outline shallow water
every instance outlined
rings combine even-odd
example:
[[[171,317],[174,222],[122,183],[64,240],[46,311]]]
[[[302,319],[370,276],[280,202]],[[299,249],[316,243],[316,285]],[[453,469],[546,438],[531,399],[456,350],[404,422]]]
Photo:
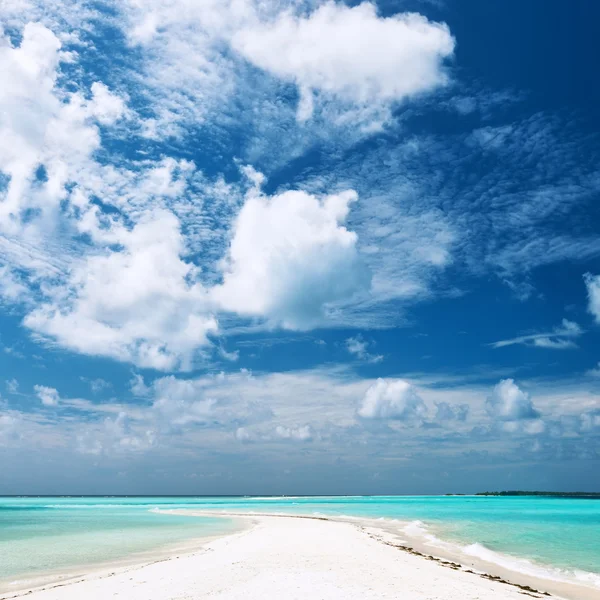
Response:
[[[114,499],[69,499],[55,498],[33,499],[0,498],[0,589],[22,587],[24,581],[46,574],[51,580],[54,573],[79,571],[84,572],[92,565],[109,563],[162,548],[176,546],[192,539],[224,534],[234,530],[235,526],[230,520],[154,514],[145,503],[130,502],[123,504]]]
[[[452,497],[412,496],[408,497],[170,498],[0,498],[0,580],[103,562],[195,538],[230,532],[234,526],[230,521],[163,514],[154,509],[184,508],[356,516],[410,521],[420,533],[455,543],[472,555],[520,570],[540,567],[540,574],[563,572],[600,587],[600,500],[532,497]]]

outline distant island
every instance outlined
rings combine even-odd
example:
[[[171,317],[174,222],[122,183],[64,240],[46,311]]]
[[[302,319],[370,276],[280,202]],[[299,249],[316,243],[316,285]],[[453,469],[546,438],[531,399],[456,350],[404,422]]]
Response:
[[[573,498],[600,499],[600,492],[558,492],[536,491],[527,491],[516,490],[512,491],[495,491],[491,492],[489,491],[477,493],[476,496],[533,496],[550,497]]]

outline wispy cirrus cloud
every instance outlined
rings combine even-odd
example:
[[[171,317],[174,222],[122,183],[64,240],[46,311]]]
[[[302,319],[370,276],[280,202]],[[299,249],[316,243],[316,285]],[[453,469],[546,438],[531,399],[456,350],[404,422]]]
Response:
[[[500,348],[515,345],[521,345],[558,350],[578,348],[574,340],[583,335],[584,331],[576,322],[563,319],[562,323],[548,332],[537,333],[524,335],[509,339],[499,341],[489,344],[493,348]]]
[[[369,347],[373,345],[368,341],[363,339],[360,335],[346,339],[346,348],[349,353],[362,361],[373,364],[383,361],[384,356],[380,354],[373,354],[369,351]]]
[[[331,246],[322,235],[300,240],[305,257],[326,247],[331,263],[328,273],[341,274],[334,282],[318,260],[305,260],[303,270],[285,248],[270,245],[291,260],[275,264],[264,281],[264,294],[237,292],[253,278],[245,250],[234,254],[245,238],[263,237],[251,212],[262,202],[264,217],[273,202],[264,197],[246,195],[247,184],[228,185],[221,176],[208,182],[192,160],[161,155],[153,159],[113,150],[130,134],[157,143],[174,136],[185,148],[182,131],[168,128],[186,122],[203,127],[210,113],[212,133],[223,115],[223,84],[234,72],[236,88],[229,91],[239,101],[250,87],[243,57],[255,61],[256,38],[237,39],[237,57],[224,48],[242,31],[245,37],[272,25],[271,45],[277,43],[279,27],[293,26],[295,45],[301,48],[307,32],[348,31],[360,18],[367,21],[370,33],[403,31],[402,44],[385,41],[393,69],[381,61],[368,64],[348,82],[327,83],[334,75],[330,65],[349,58],[330,46],[325,34],[315,51],[324,69],[322,82],[310,82],[311,89],[334,94],[327,104],[344,95],[345,111],[375,96],[386,105],[444,83],[443,58],[452,52],[453,42],[447,28],[416,15],[381,18],[370,3],[353,9],[331,3],[313,11],[282,12],[276,4],[259,6],[250,1],[223,6],[230,18],[215,18],[215,6],[199,6],[181,1],[181,11],[167,11],[159,3],[114,6],[115,11],[87,10],[80,13],[79,31],[73,32],[76,23],[36,4],[40,23],[21,24],[23,36],[19,43],[7,38],[3,49],[8,79],[14,82],[3,94],[5,142],[0,167],[9,179],[0,208],[8,215],[0,244],[4,297],[17,302],[25,313],[24,323],[38,340],[94,356],[104,356],[162,370],[189,369],[208,344],[208,335],[219,333],[218,314],[224,312],[264,321],[266,325],[300,329],[345,320],[340,306],[369,301],[369,273],[356,247],[356,233],[341,226],[348,212],[343,193],[318,195],[323,199],[323,234],[328,212],[337,214],[339,244]],[[111,91],[105,83],[81,76],[92,60],[108,61],[110,54],[97,55],[93,40],[106,28],[121,29],[130,46],[117,49],[131,64],[109,74],[119,92]],[[305,224],[316,222],[306,209],[320,199],[304,192],[288,190],[272,197],[286,199],[297,215],[272,214],[274,218],[289,219],[297,237]],[[32,122],[37,135],[22,129],[19,108],[27,98],[38,107]],[[160,279],[172,282],[159,293],[149,272],[161,264]],[[130,289],[125,296],[101,294],[99,289]],[[151,319],[142,307],[150,301],[159,307]],[[278,117],[293,109],[288,101],[279,103]],[[19,11],[11,10],[14,25],[19,27]],[[156,235],[151,241],[146,234],[154,222]],[[149,70],[139,72],[140,55]],[[152,99],[140,113],[142,98]],[[31,71],[19,68],[26,58]],[[263,298],[258,309],[250,300]],[[178,69],[168,68],[172,60],[178,61]],[[199,35],[179,35],[187,29]],[[135,90],[127,82],[132,80],[139,84]]]
[[[392,147],[382,141],[366,154],[352,151],[358,139],[335,133],[341,121],[332,117],[332,103],[341,103],[349,130],[356,130],[356,111],[363,104],[401,105],[400,122],[410,122],[410,112],[436,106],[434,95],[421,105],[422,93],[443,84],[447,76],[444,65],[454,46],[448,27],[411,14],[382,18],[370,3],[352,8],[331,3],[301,6],[286,12],[279,4],[227,3],[222,17],[213,4],[201,5],[180,1],[180,11],[167,10],[161,3],[123,4],[79,32],[90,39],[108,24],[124,34],[122,73],[111,74],[114,90],[101,81],[76,79],[77,91],[67,90],[64,75],[75,63],[84,72],[94,50],[59,29],[72,27],[48,14],[44,24],[28,26],[20,46],[11,41],[6,53],[22,53],[40,43],[47,51],[31,55],[36,74],[23,89],[40,105],[39,138],[61,130],[71,132],[19,155],[32,157],[12,174],[3,208],[19,215],[9,220],[16,229],[0,239],[5,297],[25,301],[34,288],[36,297],[25,321],[41,338],[77,351],[164,369],[189,368],[208,344],[208,335],[220,332],[227,323],[221,312],[263,323],[257,326],[336,326],[377,327],[403,323],[402,305],[433,296],[461,293],[445,275],[449,267],[466,266],[474,273],[495,272],[512,284],[538,265],[575,256],[593,256],[598,250],[595,236],[568,237],[550,227],[558,211],[567,215],[591,190],[595,179],[587,162],[576,162],[571,149],[577,140],[557,141],[560,123],[543,114],[505,125],[486,125],[445,138],[430,134],[411,135]],[[303,193],[302,212],[317,198],[341,197],[343,186],[359,195],[337,225],[355,239],[347,257],[326,252],[331,270],[348,272],[330,287],[314,284],[318,261],[311,261],[310,272],[287,265],[272,266],[265,295],[238,292],[241,282],[255,279],[232,253],[249,231],[267,241],[250,212],[263,202],[262,217],[274,201]],[[163,311],[150,324],[137,309],[153,295],[143,289],[126,306],[107,308],[106,302],[93,299],[92,283],[83,283],[84,274],[105,264],[106,284],[135,279],[133,239],[156,215],[172,213],[161,232],[179,282],[160,298]],[[160,133],[159,120],[171,123],[191,123],[226,146],[231,134],[250,141],[235,149],[270,166],[269,178],[279,181],[279,169],[322,143],[333,150],[328,157],[307,166],[304,174],[257,199],[248,194],[248,182],[240,179],[233,155],[220,151],[228,175],[206,176],[190,157],[184,131]],[[379,42],[372,49],[388,58],[367,61],[347,75],[331,66],[352,58],[327,42],[327,31],[351,32],[359,20]],[[315,98],[310,124],[296,122],[297,98],[283,87],[297,86]],[[269,101],[259,110],[231,112],[231,103],[246,102],[246,92],[264,85]],[[139,140],[150,140],[144,155],[113,151],[131,133]],[[310,61],[298,65],[292,59],[313,33],[320,40]],[[164,325],[174,319],[186,323],[205,324],[188,339]],[[95,333],[87,345],[69,332],[74,323],[86,323]],[[475,162],[483,169],[478,182],[460,187]],[[17,84],[5,93],[9,108],[18,106]],[[285,44],[273,64],[263,50]],[[66,151],[66,139],[79,139],[76,158]],[[563,346],[569,342],[540,337],[535,344]],[[535,178],[525,176],[534,160],[543,166]],[[306,280],[313,289],[290,291],[296,281]],[[302,253],[323,247],[324,241],[312,240]],[[41,161],[42,179],[29,180]],[[398,133],[398,122],[389,122],[389,133]],[[283,148],[288,140],[295,149],[290,155]],[[109,276],[108,265],[124,267]],[[223,79],[231,79],[234,87],[222,88]],[[45,215],[43,231],[35,212]],[[159,145],[169,139],[168,156]],[[282,288],[292,297],[276,299]],[[272,265],[267,256],[251,258]],[[127,79],[135,80],[137,89],[127,87]],[[14,209],[14,197],[26,203]],[[80,15],[93,22],[89,9]],[[303,212],[298,224],[311,221]],[[253,113],[252,126],[242,119]],[[287,272],[271,278],[275,268]],[[28,222],[19,222],[25,208]]]

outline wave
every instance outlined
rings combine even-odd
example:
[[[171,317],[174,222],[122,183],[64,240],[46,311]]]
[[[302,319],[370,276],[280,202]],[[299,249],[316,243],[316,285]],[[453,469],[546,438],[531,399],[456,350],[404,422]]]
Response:
[[[306,514],[315,517],[361,521],[366,518],[373,523],[386,523],[393,526],[395,530],[405,534],[409,538],[446,553],[459,563],[468,564],[470,559],[475,559],[523,575],[564,583],[578,583],[600,589],[600,574],[576,569],[561,568],[550,565],[538,563],[528,559],[501,553],[491,549],[479,542],[463,544],[438,537],[428,524],[420,520],[414,520],[409,522],[387,517],[369,517],[343,514],[334,515],[317,511],[312,511]],[[226,513],[237,509],[249,515],[260,516],[266,514],[286,516],[297,516],[303,514],[279,510],[266,513],[259,511],[252,511],[252,507],[222,507],[219,511]],[[150,512],[166,513],[173,509],[169,507],[154,507]],[[210,512],[219,512],[218,508],[210,508]],[[479,570],[486,570],[485,565],[481,565]],[[264,500],[274,500],[270,496]]]
[[[518,572],[530,576],[562,582],[566,582],[571,583],[575,580],[581,583],[590,584],[600,589],[600,574],[574,569],[564,569],[539,564],[524,558],[520,558],[500,553],[493,550],[480,543],[474,543],[461,548],[462,552],[467,555],[495,564],[509,570]]]
[[[576,569],[570,569],[541,564],[525,558],[505,554],[491,549],[479,542],[463,545],[441,539],[434,534],[423,521],[415,520],[403,526],[402,529],[407,536],[420,539],[427,544],[447,552],[461,562],[461,557],[471,557],[523,575],[564,583],[578,583],[600,588],[600,574]]]

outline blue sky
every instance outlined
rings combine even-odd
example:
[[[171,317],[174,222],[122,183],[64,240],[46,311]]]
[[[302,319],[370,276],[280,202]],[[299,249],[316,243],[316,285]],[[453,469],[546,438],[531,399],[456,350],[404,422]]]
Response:
[[[600,467],[600,117],[593,28],[600,11],[584,2],[440,0],[372,3],[268,0],[146,2],[30,2],[0,6],[0,392],[0,493],[229,493],[445,493],[514,488],[598,490]]]

